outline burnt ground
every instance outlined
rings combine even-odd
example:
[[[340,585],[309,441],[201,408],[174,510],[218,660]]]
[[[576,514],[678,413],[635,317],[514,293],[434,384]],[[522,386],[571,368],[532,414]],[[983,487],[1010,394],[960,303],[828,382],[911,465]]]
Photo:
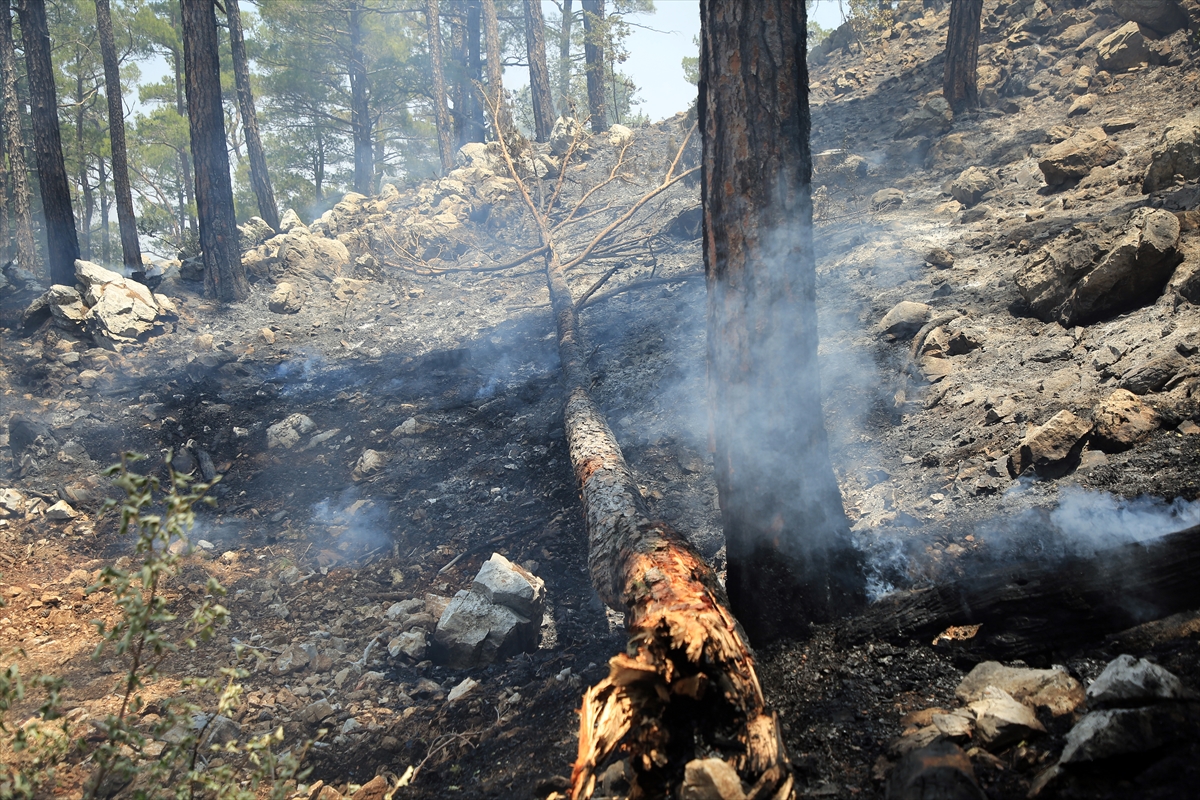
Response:
[[[68,679],[63,701],[80,725],[115,708],[116,659],[88,659],[97,639],[89,621],[115,618],[110,596],[84,593],[105,564],[129,564],[130,543],[116,538],[116,520],[96,515],[109,488],[99,472],[126,451],[147,453],[146,469],[161,471],[166,449],[200,472],[206,455],[222,478],[192,537],[201,541],[167,591],[181,611],[200,598],[209,575],[226,585],[231,621],[213,641],[169,659],[150,694],[178,692],[180,680],[232,662],[237,643],[258,652],[236,720],[247,734],[284,726],[289,748],[328,729],[309,755],[313,776],[346,792],[378,773],[420,772],[396,797],[532,797],[561,789],[574,755],[579,697],[624,642],[618,614],[603,607],[588,584],[586,538],[563,439],[555,337],[538,260],[496,271],[536,241],[514,198],[500,199],[421,254],[395,249],[406,215],[431,215],[437,193],[427,185],[403,188],[381,216],[343,219],[357,263],[351,287],[309,275],[260,275],[246,304],[217,309],[184,280],[163,282],[179,311],[149,340],[114,353],[48,323],[30,331],[19,322],[30,295],[6,296],[0,309],[3,414],[42,422],[53,438],[30,446],[0,432],[0,485],[21,491],[30,505],[1,522],[0,644],[23,650],[22,668],[55,671]],[[1080,546],[1078,528],[1048,523],[1050,510],[1079,502],[1129,515],[1156,508],[1135,496],[1181,501],[1153,524],[1182,527],[1200,497],[1200,439],[1183,423],[1200,421],[1190,383],[1153,397],[1166,422],[1124,453],[1097,451],[1062,478],[1012,481],[1002,467],[1026,429],[1065,407],[1086,415],[1120,380],[1091,364],[1098,349],[1117,342],[1127,364],[1200,329],[1200,310],[1171,297],[1096,325],[1069,330],[1031,318],[1018,304],[1011,276],[1029,247],[1069,224],[1150,203],[1187,206],[1194,181],[1168,197],[1146,198],[1130,180],[1165,123],[1194,104],[1196,57],[1185,49],[1179,63],[1145,67],[1098,86],[1099,105],[1080,122],[1050,79],[972,115],[925,143],[893,138],[900,119],[938,90],[946,14],[905,8],[911,33],[835,55],[814,69],[814,151],[840,147],[864,156],[870,169],[849,181],[818,173],[817,244],[826,418],[844,502],[879,589],[969,576],[1030,555],[1048,559]],[[581,312],[598,397],[653,508],[722,568],[723,555],[703,403],[704,291],[695,226],[696,185],[685,181],[648,206],[621,237],[629,245],[581,266],[571,280],[579,295],[611,267],[621,267],[610,286],[676,276],[603,299]],[[804,796],[883,797],[891,742],[933,708],[953,708],[956,684],[982,654],[927,642],[846,644],[835,624],[759,654],[764,689],[777,710]],[[393,603],[464,589],[492,551],[524,564],[547,582],[548,607],[538,651],[469,672],[388,654],[386,642],[405,627],[431,622],[386,616]],[[601,136],[565,182],[560,214],[606,177],[620,176],[582,206],[565,250],[571,253],[659,180],[690,123],[683,117],[637,131],[625,162]],[[1030,666],[1061,664],[1085,683],[1119,652],[1149,657],[1200,689],[1200,625],[1187,613],[1168,622],[1030,659]],[[1065,797],[1181,797],[1193,792],[1200,752],[1188,741],[1101,768],[1078,771],[1046,792]],[[903,298],[961,312],[984,336],[983,348],[954,358],[951,373],[931,381],[909,368],[908,345],[879,336],[877,320]],[[1080,127],[1115,114],[1136,113],[1139,125],[1115,135],[1130,155],[1103,175],[1051,192],[1037,181],[1036,159],[1058,123]],[[989,798],[1017,798],[1057,756],[1072,718],[1043,718],[1048,735],[998,751],[972,750],[972,763]],[[990,167],[1002,180],[979,211],[951,205],[944,184],[972,163]],[[1058,80],[1086,61],[1035,30],[1043,58],[1030,68]],[[297,412],[315,425],[292,450],[267,447],[267,428]],[[274,281],[302,281],[307,300],[298,314],[267,310]],[[270,666],[294,642],[315,645],[321,663],[280,676]],[[989,7],[982,64],[1005,56],[1008,19]],[[89,768],[77,750],[61,774],[63,794],[76,793]],[[56,522],[39,513],[58,498],[68,498],[82,516]],[[952,270],[933,270],[923,257],[936,244],[956,256]],[[900,206],[871,209],[873,192],[890,187],[905,193]],[[337,714],[313,725],[303,711],[323,698]],[[1020,410],[997,423],[985,413],[1008,397]],[[445,696],[467,676],[481,684],[456,704]],[[364,473],[356,467],[366,449],[384,454],[384,465]],[[1048,361],[1031,351],[1069,339]]]

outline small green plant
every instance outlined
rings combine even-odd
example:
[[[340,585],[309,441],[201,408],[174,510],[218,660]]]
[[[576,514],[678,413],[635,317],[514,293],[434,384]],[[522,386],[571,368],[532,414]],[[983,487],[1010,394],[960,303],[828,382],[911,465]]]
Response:
[[[82,790],[85,800],[108,798],[128,787],[128,794],[139,800],[154,798],[244,800],[265,796],[281,800],[302,775],[300,764],[307,746],[281,757],[272,749],[283,741],[283,728],[239,742],[239,729],[230,717],[242,702],[241,680],[249,674],[239,666],[220,668],[212,675],[182,679],[180,690],[154,700],[152,724],[139,723],[143,711],[148,711],[146,690],[161,677],[160,669],[168,657],[212,638],[229,613],[219,601],[226,591],[215,579],[209,578],[205,596],[182,626],[163,593],[167,581],[178,572],[195,519],[194,504],[214,502],[207,494],[215,482],[201,483],[173,470],[168,453],[166,483],[130,469],[142,457],[126,453],[119,464],[106,471],[125,495],[123,501],[108,501],[104,511],[119,507],[121,535],[136,535],[134,568],[107,567],[88,592],[109,591],[121,614],[111,626],[96,622],[102,640],[93,654],[94,660],[109,652],[123,662],[119,710],[92,724],[100,741],[75,740],[76,753],[94,766]],[[0,731],[15,760],[0,771],[0,800],[31,798],[38,789],[53,787],[54,768],[70,752],[72,732],[65,721],[53,729],[45,724],[59,719],[61,680],[42,674],[23,681],[16,664],[0,675]],[[48,696],[32,722],[11,731],[4,727],[3,713],[24,698],[27,686],[35,682]],[[209,699],[210,712],[189,696]]]

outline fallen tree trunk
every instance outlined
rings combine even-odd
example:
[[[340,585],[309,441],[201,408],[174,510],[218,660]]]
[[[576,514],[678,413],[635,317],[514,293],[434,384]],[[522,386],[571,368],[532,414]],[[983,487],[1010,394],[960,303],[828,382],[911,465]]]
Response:
[[[714,571],[677,531],[650,516],[632,473],[602,412],[587,392],[591,382],[580,337],[576,303],[569,288],[548,220],[533,201],[501,136],[500,141],[508,167],[539,230],[545,253],[546,276],[556,323],[565,389],[564,426],[571,463],[580,487],[589,538],[589,567],[592,583],[605,603],[625,610],[629,643],[626,652],[610,660],[610,675],[585,693],[582,703],[578,757],[573,768],[571,798],[591,798],[599,774],[617,753],[628,759],[636,777],[633,796],[674,797],[688,763],[717,754],[752,788],[747,798],[793,798],[793,776],[775,715],[767,708],[748,646]],[[674,163],[663,184],[670,182]]]
[[[929,642],[951,626],[980,625],[979,631],[965,648],[990,657],[1008,659],[1067,649],[1096,638],[1180,611],[1200,608],[1200,525],[1146,542],[1132,543],[1102,551],[1090,558],[1075,558],[1054,563],[1028,562],[949,584],[888,595],[859,617],[845,621],[841,636],[852,643],[875,639],[905,642],[912,639]]]

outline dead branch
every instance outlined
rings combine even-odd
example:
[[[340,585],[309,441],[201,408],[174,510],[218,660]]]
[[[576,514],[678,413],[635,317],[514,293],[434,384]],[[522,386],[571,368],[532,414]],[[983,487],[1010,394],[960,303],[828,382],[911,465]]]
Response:
[[[681,282],[704,277],[704,271],[691,271],[670,276],[634,281],[589,299],[582,298],[578,305],[579,309],[589,307],[627,292],[654,286]]]
[[[583,194],[565,218],[553,226],[553,230],[557,231],[569,223],[592,195],[615,180],[620,169],[624,164],[625,155],[632,141],[630,138],[623,146],[616,162],[607,178],[589,189]]]
[[[613,267],[609,270],[588,289],[583,294],[574,304],[577,309],[582,307],[586,304],[588,299],[600,288],[620,269],[626,265],[622,263]]]
[[[564,426],[571,462],[581,489],[589,540],[589,569],[593,585],[607,605],[625,609],[629,641],[627,652],[610,659],[610,675],[586,693],[583,700],[578,758],[573,768],[571,798],[591,798],[600,771],[619,751],[627,753],[635,773],[634,796],[675,796],[687,760],[720,752],[753,789],[748,797],[786,799],[794,796],[792,774],[775,715],[767,709],[751,655],[714,571],[680,534],[650,516],[633,475],[604,416],[587,391],[591,381],[573,299],[549,224],[520,178],[502,134],[498,136],[505,162],[537,227],[545,253],[546,276],[556,322],[565,388]],[[572,264],[582,263],[608,235],[653,197],[695,170],[671,177],[678,155],[662,184],[601,233]],[[731,746],[727,737],[732,728],[737,742]]]

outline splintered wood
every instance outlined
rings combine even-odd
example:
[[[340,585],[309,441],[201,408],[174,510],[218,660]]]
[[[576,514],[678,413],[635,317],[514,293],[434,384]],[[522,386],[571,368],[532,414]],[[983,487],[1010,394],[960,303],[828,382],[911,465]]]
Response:
[[[678,154],[658,187],[622,215],[565,267],[560,259],[550,219],[534,203],[501,134],[500,139],[506,163],[539,230],[545,251],[546,273],[557,328],[566,395],[564,427],[572,465],[580,487],[589,537],[589,570],[594,587],[608,605],[625,609],[629,641],[626,652],[611,659],[609,676],[586,692],[582,702],[579,749],[572,776],[571,800],[591,798],[600,774],[613,759],[627,758],[634,771],[633,797],[675,796],[690,760],[718,757],[730,764],[749,788],[746,798],[793,798],[793,774],[774,714],[766,707],[752,657],[715,573],[679,532],[650,517],[632,473],[603,414],[586,389],[591,383],[579,334],[577,307],[563,272],[582,261],[651,197],[677,181]]]

